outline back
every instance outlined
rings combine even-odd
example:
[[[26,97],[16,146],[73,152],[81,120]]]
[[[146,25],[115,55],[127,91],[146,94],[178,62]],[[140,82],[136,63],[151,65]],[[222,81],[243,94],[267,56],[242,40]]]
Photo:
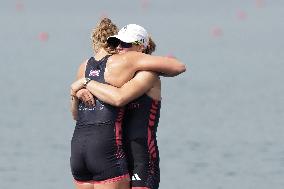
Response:
[[[146,94],[142,95],[142,96],[128,104],[126,107],[125,115],[123,124],[124,126],[124,136],[126,140],[130,140],[138,138],[147,138],[149,142],[155,138],[156,138],[156,134],[160,115],[161,101],[155,100],[150,97]]]
[[[115,107],[96,99],[96,103],[94,107],[90,107],[86,106],[84,102],[80,101],[79,100],[78,113],[78,119],[76,124],[77,126],[86,125],[90,125],[108,122],[115,122],[115,120],[119,117],[123,115],[123,109],[121,108]],[[85,77],[87,77],[91,79],[102,83],[106,83],[104,78],[104,74],[107,60],[108,60],[109,56],[107,56],[102,59],[98,61],[96,61],[93,57],[89,59],[87,64],[86,66]]]

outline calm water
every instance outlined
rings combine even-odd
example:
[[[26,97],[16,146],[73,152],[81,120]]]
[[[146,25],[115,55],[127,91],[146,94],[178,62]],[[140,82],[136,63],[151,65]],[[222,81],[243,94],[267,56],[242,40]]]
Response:
[[[45,1],[31,0],[14,1],[10,0],[1,0],[0,5],[0,58],[1,90],[0,123],[1,127],[0,138],[0,188],[44,189],[57,188],[73,188],[69,165],[70,143],[74,125],[69,112],[69,87],[74,78],[78,65],[85,59],[92,56],[90,37],[91,28],[95,26],[101,15],[107,15],[121,27],[129,22],[144,25],[152,35],[158,46],[156,54],[160,55],[173,54],[188,65],[188,69],[186,73],[175,78],[163,78],[163,97],[162,112],[158,134],[161,159],[161,189],[257,189],[282,189],[284,185],[284,75],[284,43],[283,39],[284,27],[284,2],[279,0],[268,1],[244,0],[234,1],[222,0],[215,2],[208,0],[193,1],[145,0],[100,1],[92,0],[70,2],[65,0],[59,2],[54,0]],[[42,32],[48,32],[49,38],[44,42],[39,40],[38,35]]]

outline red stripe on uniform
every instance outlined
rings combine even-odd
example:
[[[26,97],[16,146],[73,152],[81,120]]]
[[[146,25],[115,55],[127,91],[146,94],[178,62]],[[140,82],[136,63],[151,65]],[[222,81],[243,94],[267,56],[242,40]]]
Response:
[[[120,157],[120,151],[122,143],[122,121],[124,114],[124,108],[120,108],[120,110],[119,110],[117,118],[115,122],[115,138],[118,151],[117,152],[117,156]]]
[[[157,108],[158,101],[153,100],[152,103],[152,105],[150,111],[151,113],[149,114],[148,123],[148,147],[150,154],[150,159],[155,158],[156,158],[156,149],[155,142],[153,138],[153,128],[155,125],[156,117],[158,106]]]

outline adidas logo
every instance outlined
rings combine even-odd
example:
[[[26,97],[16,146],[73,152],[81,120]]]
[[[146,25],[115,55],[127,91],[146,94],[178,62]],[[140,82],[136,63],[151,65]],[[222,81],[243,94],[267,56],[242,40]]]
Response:
[[[139,176],[137,175],[139,174],[134,174],[132,177],[132,181],[137,180],[141,180]]]

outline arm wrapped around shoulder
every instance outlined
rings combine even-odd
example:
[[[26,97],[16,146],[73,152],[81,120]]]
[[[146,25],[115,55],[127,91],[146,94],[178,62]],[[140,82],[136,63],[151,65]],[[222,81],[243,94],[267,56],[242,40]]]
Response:
[[[136,65],[137,71],[141,70],[148,71],[152,71],[156,72],[161,73],[166,76],[173,77],[178,75],[186,71],[186,65],[181,62],[178,59],[170,57],[157,56],[147,55],[142,53],[140,54],[136,54],[136,58],[131,60],[136,63]]]

